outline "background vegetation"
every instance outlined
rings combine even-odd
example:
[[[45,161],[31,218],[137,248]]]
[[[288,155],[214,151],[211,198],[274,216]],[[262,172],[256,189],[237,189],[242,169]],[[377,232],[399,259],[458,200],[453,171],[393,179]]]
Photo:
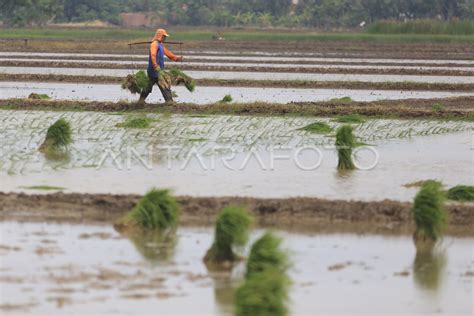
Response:
[[[371,25],[370,32],[432,33],[463,34],[473,31],[473,21],[460,22],[456,20],[474,20],[474,1],[470,0],[297,0],[253,0],[249,1],[235,0],[70,0],[1,0],[0,5],[0,18],[6,26],[39,26],[54,22],[76,22],[100,20],[113,24],[121,24],[120,13],[127,12],[146,12],[160,21],[164,25],[201,25],[247,27],[305,27],[327,29],[343,27],[357,27],[363,22]],[[382,20],[407,21],[414,19],[426,19],[420,22],[400,25],[392,22],[375,23]],[[451,23],[443,23],[450,20],[456,21]]]

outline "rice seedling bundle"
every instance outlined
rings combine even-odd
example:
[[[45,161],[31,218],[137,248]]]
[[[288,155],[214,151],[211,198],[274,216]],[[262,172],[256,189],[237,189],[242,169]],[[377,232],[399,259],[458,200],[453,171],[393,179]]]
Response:
[[[40,147],[40,151],[46,152],[48,151],[62,149],[66,147],[72,143],[72,132],[71,128],[70,123],[63,118],[61,118],[48,128],[47,133],[45,139],[43,143]]]
[[[337,131],[336,138],[336,147],[338,154],[338,164],[337,168],[342,171],[349,170],[354,170],[355,166],[352,159],[352,152],[356,145],[356,141],[353,132],[353,128],[349,125],[345,125],[340,127]]]
[[[147,75],[145,71],[141,70],[136,73],[137,74],[132,74],[128,75],[124,81],[122,83],[122,89],[128,90],[133,94],[139,94],[143,92],[147,87],[149,83],[149,80]]]
[[[474,201],[474,186],[468,186],[460,185],[452,188],[448,190],[447,194],[447,198],[450,200],[459,201]]]

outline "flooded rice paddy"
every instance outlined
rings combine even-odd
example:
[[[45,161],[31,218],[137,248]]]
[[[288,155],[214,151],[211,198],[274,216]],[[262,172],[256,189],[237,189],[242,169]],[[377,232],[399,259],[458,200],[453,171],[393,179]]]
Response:
[[[122,236],[109,226],[0,222],[0,268],[2,272],[0,279],[0,308],[2,315],[18,314],[53,315],[87,314],[142,315],[155,311],[165,315],[233,315],[234,306],[233,295],[235,288],[241,284],[245,270],[243,262],[229,272],[209,272],[201,260],[212,241],[214,231],[210,228],[179,228],[175,236],[168,236],[166,247],[159,236],[128,238]],[[289,305],[292,315],[380,315],[386,314],[407,315],[468,315],[472,310],[474,256],[473,249],[474,239],[446,237],[437,251],[429,255],[417,253],[409,236],[391,236],[340,234],[324,235],[277,231],[284,239],[284,248],[289,251],[292,263],[290,270],[291,281]],[[256,229],[250,240],[255,240],[263,232]]]
[[[211,196],[292,197],[305,196],[335,199],[378,200],[388,199],[411,200],[418,189],[404,187],[405,184],[428,179],[437,179],[449,186],[472,183],[473,122],[421,120],[370,120],[366,123],[353,125],[359,141],[367,145],[358,150],[356,161],[360,169],[349,174],[336,173],[337,157],[334,145],[334,133],[323,135],[306,132],[299,129],[316,121],[325,121],[335,129],[341,125],[329,119],[282,117],[206,116],[148,114],[154,121],[149,129],[127,129],[116,126],[125,120],[125,115],[81,112],[54,112],[0,111],[0,157],[1,191],[30,191],[28,187],[44,185],[62,187],[67,192],[100,193],[143,193],[151,187],[171,188],[178,195]],[[72,124],[74,141],[67,158],[59,161],[45,157],[37,150],[43,140],[47,127],[60,117],[64,117]]]
[[[474,76],[438,76],[428,75],[424,76],[410,75],[396,75],[388,74],[384,75],[378,74],[342,74],[294,73],[270,72],[250,72],[188,71],[185,73],[196,79],[230,79],[269,80],[288,81],[292,80],[309,81],[351,81],[374,82],[411,82],[434,83],[474,83]],[[137,71],[130,69],[105,69],[83,68],[67,68],[27,67],[0,67],[0,73],[9,74],[50,74],[67,75],[90,76],[101,76],[124,77]],[[4,83],[0,83],[0,87],[4,85]]]
[[[206,104],[218,102],[226,95],[231,95],[234,102],[245,103],[258,101],[284,104],[292,102],[308,102],[327,101],[337,98],[349,97],[356,101],[398,100],[407,99],[427,99],[466,96],[473,96],[474,93],[466,92],[416,91],[376,90],[332,89],[307,89],[285,88],[219,87],[197,87],[193,94],[181,86],[172,88],[177,94],[176,101],[200,104]],[[80,100],[117,102],[118,101],[128,101],[133,102],[138,100],[138,96],[130,94],[127,90],[122,90],[119,84],[95,84],[61,83],[17,82],[1,82],[0,87],[0,99],[19,98],[26,98],[30,93],[45,94],[56,100]],[[155,92],[150,95],[147,101],[151,103],[165,102],[155,85]]]

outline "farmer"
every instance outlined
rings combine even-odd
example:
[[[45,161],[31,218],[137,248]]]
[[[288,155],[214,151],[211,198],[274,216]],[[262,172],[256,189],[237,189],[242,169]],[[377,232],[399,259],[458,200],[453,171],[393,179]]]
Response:
[[[148,67],[147,70],[149,81],[147,88],[140,95],[139,103],[145,103],[147,96],[152,92],[154,84],[157,84],[166,102],[173,102],[171,87],[171,82],[168,80],[159,80],[159,70],[165,68],[164,57],[165,56],[174,61],[182,61],[183,57],[174,54],[163,45],[169,36],[166,30],[162,29],[158,29],[152,41],[150,46]]]

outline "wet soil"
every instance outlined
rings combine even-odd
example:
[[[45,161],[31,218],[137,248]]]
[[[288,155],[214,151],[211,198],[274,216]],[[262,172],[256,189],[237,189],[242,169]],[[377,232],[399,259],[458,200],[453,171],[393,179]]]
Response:
[[[299,81],[291,80],[287,81],[269,80],[233,79],[196,79],[196,86],[217,86],[238,87],[287,88],[328,89],[362,89],[385,90],[420,91],[474,91],[474,84],[431,83],[411,82],[374,82],[352,81]],[[0,74],[0,81],[41,82],[57,82],[80,83],[115,83],[119,84],[123,81],[123,77],[105,76],[89,76],[71,75],[49,74]]]
[[[338,68],[312,67],[277,67],[255,66],[245,66],[245,63],[241,66],[221,66],[209,64],[195,65],[184,64],[179,67],[186,71],[208,71],[231,72],[284,72],[334,74],[382,74],[405,75],[414,75],[425,76],[429,75],[442,76],[474,76],[474,71],[441,69],[418,69],[396,68],[356,68],[358,69],[344,67]],[[9,61],[0,59],[0,66],[7,67],[41,67],[64,68],[84,68],[107,69],[142,69],[144,65],[134,64],[121,64],[101,63],[49,61]]]
[[[178,197],[177,199],[181,207],[181,223],[185,225],[212,225],[219,211],[223,208],[230,205],[241,205],[247,207],[256,218],[259,225],[279,228],[331,232],[343,231],[366,232],[409,233],[414,230],[411,212],[411,203],[407,203],[387,200],[378,202],[345,201],[310,198],[268,199],[237,197]],[[0,220],[33,221],[54,221],[83,223],[106,222],[113,222],[131,210],[141,197],[137,195],[83,194],[70,194],[58,193],[39,195],[29,195],[21,193],[0,193]],[[474,204],[449,204],[448,209],[450,221],[448,233],[474,236]]]
[[[457,97],[459,98],[391,100],[368,102],[361,102],[341,103],[336,101],[320,102],[305,102],[282,104],[276,104],[260,102],[252,103],[237,103],[230,106],[228,104],[218,103],[202,105],[182,103],[157,105],[153,104],[141,105],[125,102],[96,102],[37,100],[16,99],[0,100],[0,109],[32,110],[77,111],[121,112],[126,111],[155,112],[199,114],[224,114],[247,115],[293,115],[327,117],[348,114],[359,114],[371,117],[416,118],[431,118],[442,119],[442,118],[471,120],[474,113],[474,97]],[[433,105],[442,104],[444,108],[440,111],[433,111]]]

